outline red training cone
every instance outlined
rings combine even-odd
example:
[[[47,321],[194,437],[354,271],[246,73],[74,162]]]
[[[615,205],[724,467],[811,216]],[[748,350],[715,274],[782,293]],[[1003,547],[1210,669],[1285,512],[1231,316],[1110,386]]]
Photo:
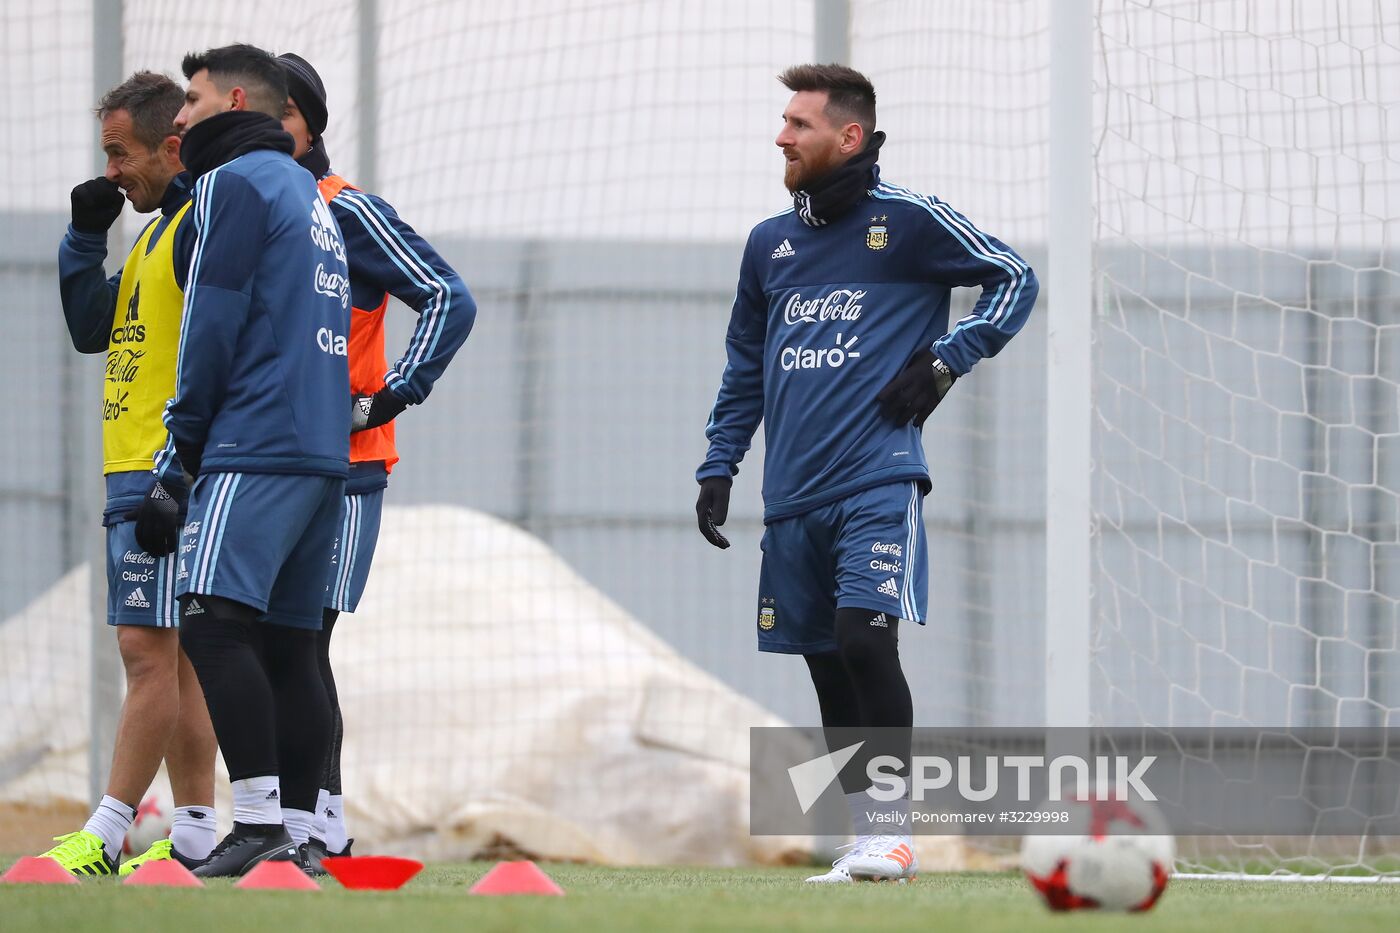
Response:
[[[0,879],[0,883],[29,884],[78,884],[78,878],[62,867],[55,859],[41,856],[20,858]]]
[[[424,868],[423,863],[412,859],[389,856],[324,857],[322,864],[330,874],[346,888],[358,890],[394,890],[400,888]]]
[[[178,887],[204,887],[203,882],[181,863],[173,859],[164,859],[146,862],[124,880],[123,885],[165,886]]]
[[[309,877],[292,861],[263,861],[257,865],[235,884],[235,888],[246,889],[299,890],[319,890],[319,885]]]
[[[484,895],[543,895],[562,896],[565,892],[543,871],[532,861],[499,862],[469,890],[469,894]]]

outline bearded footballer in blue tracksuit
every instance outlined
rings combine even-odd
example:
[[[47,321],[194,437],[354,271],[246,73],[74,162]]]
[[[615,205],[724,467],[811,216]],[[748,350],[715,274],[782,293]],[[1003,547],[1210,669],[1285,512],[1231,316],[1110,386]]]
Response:
[[[203,876],[235,876],[268,859],[300,861],[286,823],[310,825],[330,732],[330,706],[315,658],[327,563],[335,540],[348,468],[348,379],[349,278],[339,230],[309,174],[291,158],[293,142],[279,124],[287,96],[286,78],[272,55],[250,46],[237,45],[186,56],[182,66],[190,85],[175,124],[182,134],[181,158],[194,179],[192,217],[196,236],[186,284],[174,395],[165,411],[169,445],[155,460],[161,479],[173,468],[169,452],[195,477],[177,558],[176,591],[182,602],[181,641],[198,675],[232,783],[235,827],[195,872]],[[142,507],[149,515],[162,509],[155,490]]]
[[[875,729],[889,752],[907,762],[913,703],[897,655],[899,621],[925,622],[927,562],[921,503],[931,484],[921,440],[921,426],[958,378],[1001,349],[1025,322],[1039,290],[1036,277],[1024,259],[938,200],[880,180],[876,162],[885,135],[875,131],[875,92],[867,78],[843,65],[806,65],[790,68],[779,78],[793,92],[776,142],[786,157],[785,180],[795,206],[755,226],[746,244],[726,342],[728,362],[706,432],[709,450],[696,475],[701,487],[696,509],[702,534],[716,547],[729,547],[722,534],[732,480],[761,420],[766,424],[763,560],[757,621],[760,650],[804,655],[815,686],[825,728]],[[855,879],[908,880],[917,871],[906,801],[873,802],[863,765],[840,773],[857,832],[855,845],[814,883],[848,883]],[[983,289],[974,311],[949,328],[949,291],[959,286]]]

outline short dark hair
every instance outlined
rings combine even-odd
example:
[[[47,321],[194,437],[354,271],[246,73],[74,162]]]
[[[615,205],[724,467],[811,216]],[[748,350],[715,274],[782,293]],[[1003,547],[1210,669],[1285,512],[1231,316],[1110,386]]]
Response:
[[[156,150],[166,138],[177,133],[173,121],[183,105],[184,91],[169,76],[148,71],[138,71],[103,96],[94,111],[100,121],[117,111],[125,111],[130,115],[133,137],[150,150]]]
[[[828,117],[843,123],[855,122],[860,124],[867,140],[874,131],[876,123],[876,95],[872,84],[866,76],[852,68],[837,64],[805,64],[789,67],[777,77],[791,92],[824,91],[828,93],[828,102],[823,111]]]
[[[288,93],[287,79],[282,68],[268,51],[248,44],[235,44],[208,50],[202,54],[190,53],[183,58],[182,69],[187,80],[202,70],[207,70],[211,81],[222,91],[227,91],[236,86],[244,88],[247,95],[249,108],[281,120],[285,109]]]

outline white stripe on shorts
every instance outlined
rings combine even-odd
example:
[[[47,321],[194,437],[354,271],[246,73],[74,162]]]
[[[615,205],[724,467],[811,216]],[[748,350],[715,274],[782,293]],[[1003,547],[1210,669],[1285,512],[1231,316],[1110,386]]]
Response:
[[[911,497],[906,510],[907,535],[905,553],[903,585],[901,589],[901,614],[907,621],[918,621],[915,617],[915,607],[913,597],[913,584],[915,560],[916,556],[915,551],[918,539],[917,533],[919,490],[917,483],[910,483]]]
[[[156,587],[158,603],[157,624],[162,627],[176,627],[178,611],[175,605],[174,595],[176,571],[176,563],[179,552],[178,542],[176,550],[163,558],[157,560],[156,568],[157,576]]]
[[[346,604],[353,580],[353,571],[358,549],[361,521],[361,504],[358,496],[345,496],[346,516],[342,531],[341,552],[341,563],[333,599],[335,608],[342,609]]]
[[[207,514],[206,524],[203,530],[205,546],[201,555],[200,568],[193,591],[204,592],[212,585],[216,570],[223,537],[241,475],[239,473],[220,474]]]

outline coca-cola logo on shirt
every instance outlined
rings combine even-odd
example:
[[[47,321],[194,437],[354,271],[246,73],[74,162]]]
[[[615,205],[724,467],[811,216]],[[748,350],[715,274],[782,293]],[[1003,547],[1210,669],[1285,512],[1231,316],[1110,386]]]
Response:
[[[784,309],[784,322],[789,325],[800,323],[814,323],[837,320],[850,322],[858,320],[864,307],[859,303],[867,293],[863,290],[837,289],[822,297],[804,301],[800,293],[793,293]]]

